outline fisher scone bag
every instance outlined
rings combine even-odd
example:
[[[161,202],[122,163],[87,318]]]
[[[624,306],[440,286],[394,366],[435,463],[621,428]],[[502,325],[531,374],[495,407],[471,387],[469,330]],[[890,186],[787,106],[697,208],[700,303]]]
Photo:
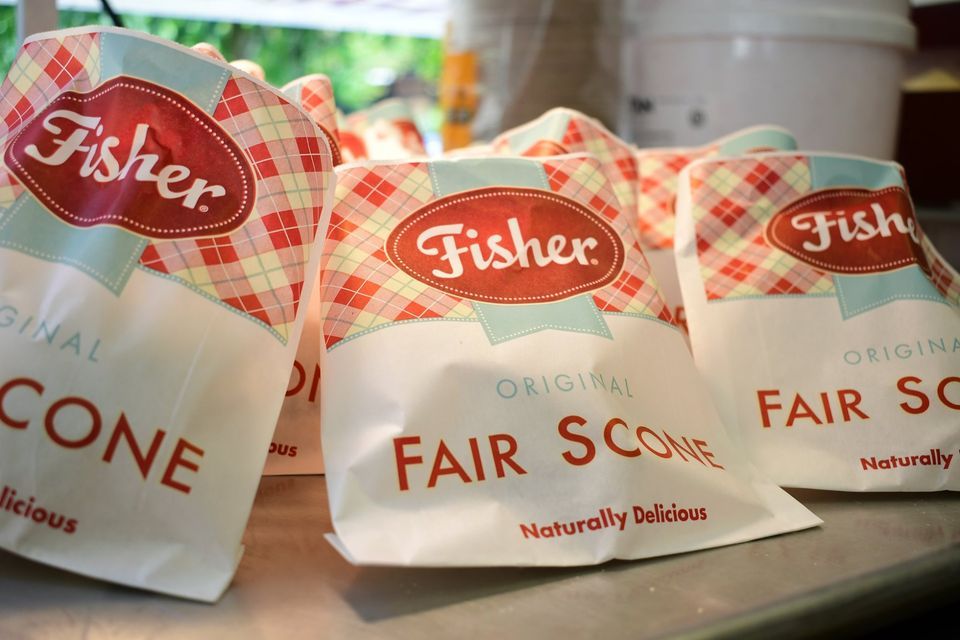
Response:
[[[320,357],[322,346],[319,287],[318,278],[306,309],[304,327],[289,380],[285,398],[274,436],[269,446],[267,461],[264,470],[265,475],[320,474],[324,470],[320,437],[320,409],[319,405]],[[310,115],[330,145],[334,166],[341,163],[334,97],[330,80],[322,74],[313,74],[292,81],[282,88],[283,93],[300,106]]]
[[[376,160],[404,159],[423,155],[426,153],[422,134],[415,123],[413,113],[408,103],[398,98],[391,98],[377,103],[365,109],[354,112],[347,116],[341,130],[346,154],[351,159],[370,158]]]
[[[0,198],[0,513],[0,547],[45,563],[115,582],[201,600],[216,600],[230,581],[241,553],[240,542],[283,397],[303,322],[303,300],[315,278],[334,180],[329,148],[307,115],[276,91],[221,62],[167,42],[123,30],[90,28],[44,34],[27,39],[2,87]]]
[[[323,441],[335,544],[348,559],[361,564],[436,565],[571,565],[650,556],[721,545],[812,526],[819,520],[776,486],[754,479],[727,437],[678,328],[672,323],[636,241],[631,216],[623,212],[597,160],[585,154],[546,158],[494,158],[357,164],[339,166],[337,196],[322,265],[325,357],[322,390]]]
[[[761,470],[780,485],[841,490],[960,490],[960,281],[919,228],[901,168],[896,164],[831,154],[779,153],[695,162],[681,174],[677,211],[676,252],[694,357],[710,384],[725,422],[738,428],[737,438]]]
[[[778,127],[764,125],[741,130],[702,146],[689,148],[649,148],[636,151],[637,175],[636,185],[637,219],[641,246],[655,273],[668,306],[682,326],[686,323],[673,251],[675,206],[678,176],[683,168],[697,159],[719,156],[731,156],[764,151],[793,150],[797,148],[794,138],[788,131]]]

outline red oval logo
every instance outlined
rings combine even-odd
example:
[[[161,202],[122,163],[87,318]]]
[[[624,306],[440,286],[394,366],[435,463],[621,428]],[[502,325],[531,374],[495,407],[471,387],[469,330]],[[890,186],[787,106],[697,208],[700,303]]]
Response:
[[[387,255],[396,266],[412,277],[433,287],[459,297],[481,302],[505,304],[530,304],[561,300],[603,287],[616,279],[624,264],[624,247],[617,233],[597,214],[573,200],[552,192],[530,188],[488,187],[457,193],[431,202],[404,219],[389,235],[385,247]]]
[[[237,143],[209,115],[178,93],[142,79],[121,76],[107,81],[89,93],[65,92],[56,98],[22,129],[7,148],[4,158],[11,171],[50,212],[73,226],[114,225],[152,239],[170,239],[222,235],[237,229],[247,220],[255,204],[255,174]]]
[[[920,231],[910,199],[902,187],[890,187],[878,190],[850,187],[824,189],[807,194],[776,213],[766,224],[764,234],[769,244],[808,264],[824,271],[843,274],[866,274],[886,271],[916,264],[929,274],[929,268],[919,242]]]

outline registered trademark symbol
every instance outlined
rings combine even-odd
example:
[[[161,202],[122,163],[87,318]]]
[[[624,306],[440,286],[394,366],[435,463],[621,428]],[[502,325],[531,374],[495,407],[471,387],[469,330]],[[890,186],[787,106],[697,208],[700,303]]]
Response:
[[[199,211],[203,213],[205,213],[209,211],[209,206],[207,205],[202,205],[199,207]]]
[[[591,265],[595,265],[594,266],[598,264],[598,260],[594,258],[590,260]]]

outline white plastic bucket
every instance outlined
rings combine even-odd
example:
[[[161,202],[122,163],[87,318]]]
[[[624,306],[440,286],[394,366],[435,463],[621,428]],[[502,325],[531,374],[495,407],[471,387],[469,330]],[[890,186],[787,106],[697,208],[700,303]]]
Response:
[[[759,123],[774,123],[792,130],[803,148],[841,151],[880,158],[893,157],[900,100],[900,85],[906,54],[915,46],[915,30],[908,18],[909,0],[635,0],[628,4],[623,66],[626,89],[618,122],[619,133],[641,146],[690,146],[702,144],[736,129]]]

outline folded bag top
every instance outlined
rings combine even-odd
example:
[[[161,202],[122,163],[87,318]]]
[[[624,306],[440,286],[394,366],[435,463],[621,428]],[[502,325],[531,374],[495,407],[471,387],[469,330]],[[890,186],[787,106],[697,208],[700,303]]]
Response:
[[[84,28],[38,35],[26,40],[2,86],[0,194],[0,501],[0,547],[52,565],[115,582],[201,600],[216,600],[230,582],[241,552],[240,543],[301,332],[307,292],[313,289],[335,181],[329,146],[308,115],[276,91],[224,63],[157,38],[112,28]]]

